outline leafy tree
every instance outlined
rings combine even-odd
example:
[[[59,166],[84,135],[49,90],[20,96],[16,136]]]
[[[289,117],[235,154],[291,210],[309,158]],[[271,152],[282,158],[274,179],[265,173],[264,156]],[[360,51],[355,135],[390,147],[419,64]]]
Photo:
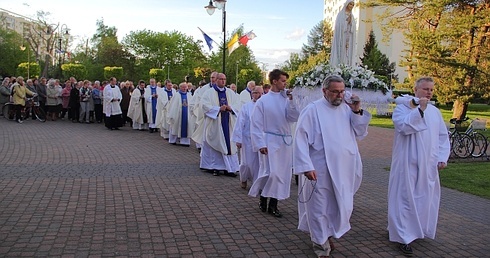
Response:
[[[225,72],[227,79],[227,84],[229,84],[237,82],[238,90],[241,91],[245,87],[247,82],[252,80],[260,84],[263,80],[262,71],[258,65],[254,55],[248,46],[241,45],[229,55],[226,52]],[[211,71],[222,71],[223,53],[222,43],[220,49],[209,56],[209,67]],[[242,35],[244,34],[243,26],[240,26],[230,33],[229,32],[229,37],[225,42],[229,42],[235,33]],[[204,78],[209,78],[209,72]]]
[[[0,27],[0,60],[2,60],[0,63],[0,73],[3,77],[8,76],[15,76],[18,64],[24,61],[27,61],[27,51],[23,51],[19,48],[22,46],[22,36],[15,32],[11,30],[6,30]]]
[[[160,33],[147,30],[132,32],[123,39],[123,43],[128,52],[135,57],[138,74],[144,78],[148,78],[148,71],[153,68],[162,68],[169,78],[175,82],[180,82],[184,80],[185,76],[192,76],[195,68],[203,65],[206,58],[202,51],[198,42],[193,40],[193,38],[176,31]]]
[[[391,84],[391,78],[395,70],[395,62],[390,63],[389,58],[378,49],[378,45],[373,31],[371,30],[368,40],[365,45],[363,57],[361,57],[361,61],[363,65],[367,67],[369,70],[374,71],[377,76],[381,76],[386,84]]]
[[[436,92],[439,102],[454,102],[453,111],[453,117],[461,119],[466,116],[467,105],[476,98],[489,98],[490,86],[490,41],[488,37],[490,25],[489,19],[490,15],[490,4],[488,0],[410,1],[388,0],[372,0],[371,5],[381,5],[398,7],[396,16],[389,11],[395,8],[387,8],[387,13],[383,16],[388,22],[390,29],[403,29],[410,49],[406,52],[406,61],[402,64],[408,68],[408,74],[411,84],[418,77],[424,75],[432,76],[436,81],[438,86]]]

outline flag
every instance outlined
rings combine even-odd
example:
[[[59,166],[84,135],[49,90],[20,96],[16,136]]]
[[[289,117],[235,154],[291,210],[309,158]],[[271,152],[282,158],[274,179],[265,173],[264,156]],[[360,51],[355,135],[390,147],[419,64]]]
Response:
[[[228,48],[229,54],[230,56],[232,52],[239,47],[239,40],[238,42],[239,38],[238,33],[235,33],[235,34],[230,41],[227,46]]]
[[[204,32],[198,27],[198,28],[202,33],[204,37],[205,41],[208,46],[210,51],[211,51],[213,47],[212,44],[212,42],[215,40],[213,40]]]
[[[255,38],[256,36],[256,34],[251,31],[247,33],[241,37],[240,37],[239,41],[242,45],[246,46],[249,40],[251,40]]]

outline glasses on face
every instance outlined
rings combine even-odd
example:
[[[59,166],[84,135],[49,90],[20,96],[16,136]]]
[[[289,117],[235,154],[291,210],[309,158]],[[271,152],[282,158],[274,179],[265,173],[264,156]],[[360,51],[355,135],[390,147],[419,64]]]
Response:
[[[330,90],[327,89],[327,91],[328,91],[336,95],[343,94],[345,93],[345,90],[339,90],[341,91],[337,90],[332,90],[334,91]]]

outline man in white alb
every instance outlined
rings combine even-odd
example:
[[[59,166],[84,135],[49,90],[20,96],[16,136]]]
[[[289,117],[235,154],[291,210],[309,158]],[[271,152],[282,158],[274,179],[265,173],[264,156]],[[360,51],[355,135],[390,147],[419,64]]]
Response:
[[[179,86],[179,91],[173,96],[168,105],[167,112],[167,122],[169,126],[169,143],[176,145],[177,141],[179,145],[190,147],[190,135],[193,130],[193,125],[190,121],[191,108],[192,102],[192,95],[187,91],[188,87],[188,83],[182,82]]]
[[[271,84],[271,89],[269,93],[261,97],[257,102],[251,116],[251,132],[252,146],[254,151],[259,151],[259,163],[260,165],[258,178],[254,182],[249,191],[249,195],[255,197],[260,195],[259,207],[261,211],[269,213],[276,217],[283,217],[277,208],[278,200],[283,200],[290,197],[290,186],[292,174],[292,145],[293,141],[291,125],[298,120],[299,111],[292,100],[292,96],[286,88],[286,82],[289,75],[283,71],[275,69],[269,73],[269,80]],[[269,204],[267,205],[268,198],[270,198]]]
[[[331,238],[339,238],[347,232],[351,227],[349,222],[353,209],[354,196],[360,185],[362,177],[362,163],[356,140],[364,138],[367,134],[367,130],[371,117],[370,113],[360,109],[360,99],[345,92],[344,79],[336,75],[331,75],[326,78],[322,84],[324,97],[308,105],[302,112],[298,120],[295,136],[293,168],[295,174],[300,175],[298,203],[299,219],[299,229],[308,232],[313,243],[313,248],[318,257],[328,257],[333,249],[333,242]]]

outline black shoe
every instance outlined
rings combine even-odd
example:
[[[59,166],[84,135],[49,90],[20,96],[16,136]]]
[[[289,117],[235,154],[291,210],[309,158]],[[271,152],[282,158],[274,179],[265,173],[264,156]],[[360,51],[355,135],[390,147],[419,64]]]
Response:
[[[226,176],[233,177],[237,177],[237,174],[235,173],[230,173],[227,171],[225,171],[224,174]]]
[[[269,208],[268,213],[274,216],[275,217],[280,218],[284,216],[279,212],[279,210],[277,208],[275,209],[270,209]]]
[[[267,197],[264,197],[260,196],[259,207],[259,209],[263,212],[267,212],[267,199],[268,201]]]
[[[217,170],[213,170],[213,176],[219,176],[219,171]]]
[[[413,251],[410,245],[408,244],[404,244],[400,243],[399,246],[400,251],[406,256],[410,257],[413,256]]]

